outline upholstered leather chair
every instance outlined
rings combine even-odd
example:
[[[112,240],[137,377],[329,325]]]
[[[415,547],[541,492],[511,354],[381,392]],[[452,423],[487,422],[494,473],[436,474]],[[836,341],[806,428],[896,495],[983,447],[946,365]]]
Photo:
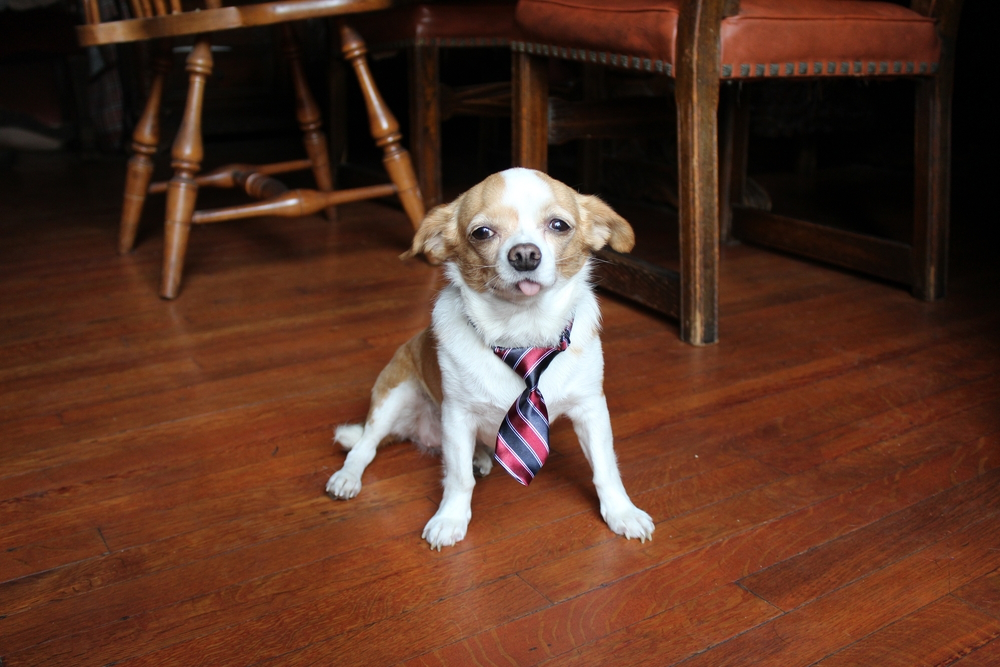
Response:
[[[128,165],[119,238],[119,252],[126,253],[132,249],[147,194],[166,192],[165,244],[160,295],[172,299],[178,294],[191,225],[262,216],[302,216],[325,210],[332,219],[337,204],[397,194],[415,229],[424,216],[424,205],[408,152],[402,148],[398,124],[381,97],[368,68],[365,43],[350,26],[341,22],[339,31],[344,57],[354,70],[364,95],[373,139],[383,150],[383,163],[393,183],[335,191],[325,135],[321,129],[320,111],[306,82],[298,44],[289,22],[313,18],[334,17],[389,8],[392,0],[292,0],[224,7],[221,0],[205,0],[204,6],[190,7],[179,0],[131,0],[130,5],[134,18],[102,21],[97,0],[84,0],[86,24],[77,27],[78,40],[83,47],[158,39],[158,49],[149,97],[133,135],[133,156]],[[282,24],[284,52],[289,64],[296,96],[296,113],[308,159],[266,165],[230,164],[201,175],[203,152],[201,118],[204,94],[213,66],[210,34],[217,31]],[[173,178],[169,182],[151,183],[153,160],[160,138],[159,114],[165,79],[171,65],[169,37],[197,35],[186,65],[190,82],[182,121],[172,147]],[[259,202],[209,210],[194,210],[200,187],[239,187]],[[311,168],[318,188],[290,191],[273,175]]]
[[[674,79],[677,114],[680,260],[680,275],[637,273],[635,280],[623,279],[625,290],[658,292],[650,305],[679,316],[681,338],[699,346],[718,340],[718,249],[721,211],[728,212],[732,198],[733,234],[749,241],[763,243],[907,284],[918,298],[930,300],[943,296],[946,284],[950,163],[950,107],[955,39],[961,0],[913,0],[910,7],[873,0],[623,0],[613,3],[596,0],[519,0],[515,19],[526,37],[514,44],[519,72],[515,89],[515,159],[521,165],[544,169],[546,121],[547,58],[559,58],[659,74]],[[728,141],[746,128],[723,132],[723,167],[720,174],[719,111],[720,85],[772,79],[799,80],[834,78],[910,78],[916,81],[915,213],[912,243],[901,243],[776,216],[742,206],[746,141]],[[734,115],[729,100],[722,109],[725,131]]]

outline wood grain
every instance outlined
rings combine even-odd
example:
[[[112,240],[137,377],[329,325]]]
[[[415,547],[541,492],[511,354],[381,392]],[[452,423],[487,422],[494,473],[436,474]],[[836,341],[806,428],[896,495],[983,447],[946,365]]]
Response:
[[[971,653],[1000,636],[1000,620],[977,611],[951,597],[945,597],[850,646],[842,651],[819,662],[818,666],[827,667],[876,663],[881,665],[902,667],[917,664],[949,664]]]

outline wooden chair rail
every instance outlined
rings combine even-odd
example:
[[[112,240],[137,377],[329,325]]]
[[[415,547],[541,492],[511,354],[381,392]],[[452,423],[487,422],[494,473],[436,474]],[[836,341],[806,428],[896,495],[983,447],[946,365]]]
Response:
[[[744,241],[785,251],[908,285],[913,285],[913,247],[907,244],[857,233],[775,214],[757,209],[740,206],[732,206],[733,234]]]
[[[394,184],[385,184],[327,192],[297,189],[274,196],[274,191],[265,189],[266,184],[255,184],[262,190],[258,193],[251,189],[253,182],[248,177],[246,185],[247,192],[252,196],[272,197],[266,201],[256,202],[223,208],[194,211],[191,224],[203,224],[255,217],[275,216],[286,217],[299,217],[316,213],[337,205],[398,194],[398,190]],[[278,180],[267,178],[268,182],[280,184]]]
[[[678,273],[630,255],[618,253],[607,247],[596,253],[597,261],[595,273],[597,277],[596,283],[599,287],[672,318],[679,318],[681,281]]]
[[[670,99],[650,98],[637,98],[594,101],[568,101],[551,96],[549,103],[548,143],[556,145],[583,138],[626,138],[668,136],[674,134],[676,125],[675,106]]]
[[[312,169],[312,162],[308,159],[301,159],[264,165],[234,164],[225,165],[205,174],[197,176],[193,179],[199,187],[208,187],[231,188],[237,185],[236,179],[238,173],[257,173],[265,175],[272,175]],[[149,184],[148,194],[161,194],[167,191],[169,181],[160,181]]]
[[[446,120],[452,117],[461,115],[503,117],[509,117],[511,113],[511,93],[509,81],[503,81],[457,87],[453,87],[440,84],[440,95],[441,119]]]

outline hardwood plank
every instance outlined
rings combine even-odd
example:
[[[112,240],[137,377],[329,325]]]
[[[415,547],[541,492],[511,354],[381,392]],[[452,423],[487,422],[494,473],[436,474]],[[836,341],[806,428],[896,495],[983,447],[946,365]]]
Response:
[[[445,667],[449,665],[490,665],[505,664],[528,665],[603,665],[616,664],[641,665],[663,665],[700,650],[726,637],[737,634],[774,616],[778,611],[737,586],[729,584],[606,635],[590,643],[584,643],[587,634],[580,635],[580,626],[570,626],[571,619],[553,621],[572,632],[578,648],[538,663],[534,659],[552,652],[552,646],[539,647],[542,637],[509,637],[509,629],[502,626],[490,632],[495,638],[503,637],[505,645],[524,638],[528,645],[514,649],[512,653],[499,652],[496,645],[474,640],[452,644],[404,663],[408,667]],[[604,603],[623,608],[631,605],[627,598]],[[521,624],[542,620],[537,613],[527,617]],[[536,647],[541,649],[541,656],[534,656]]]
[[[1000,620],[982,613],[952,597],[946,596],[820,661],[816,667],[830,667],[865,664],[905,667],[917,664],[948,665],[973,652],[1000,636]]]
[[[39,542],[11,547],[0,553],[0,582],[16,579],[44,570],[49,570],[63,565],[106,554],[109,550],[97,529],[87,529],[74,533],[57,535]],[[11,613],[14,609],[12,602],[4,598],[3,614]]]
[[[1000,640],[994,640],[954,664],[960,667],[990,667],[1000,663]]]
[[[994,471],[943,492],[856,531],[741,580],[742,585],[779,608],[787,610],[797,607],[883,567],[919,549],[928,542],[935,542],[979,516],[1000,514],[1000,472]]]
[[[1000,570],[985,576],[970,583],[954,592],[955,596],[973,606],[1000,619]]]
[[[296,614],[284,614],[278,618],[265,617],[203,640],[181,644],[122,663],[130,667],[141,665],[160,665],[174,662],[186,664],[212,664],[230,660],[236,646],[242,661],[272,658],[284,665],[327,664],[350,665],[369,665],[374,662],[389,663],[403,660],[439,642],[464,635],[471,627],[496,625],[512,617],[521,616],[545,605],[544,599],[516,577],[509,577],[495,583],[440,602],[433,602],[426,612],[399,613],[376,625],[367,622],[366,613],[381,613],[379,602],[393,588],[360,587],[344,599],[329,600],[295,609]],[[287,650],[293,644],[304,647],[294,651]],[[434,591],[422,591],[429,598],[433,598]]]
[[[71,590],[72,610],[63,603],[65,597],[58,595],[45,604],[38,604],[23,587],[13,586],[11,590],[23,601],[35,603],[19,613],[0,619],[0,649],[3,653],[20,651],[36,644],[40,619],[52,622],[49,651],[53,639],[67,637],[71,653],[80,657],[97,654],[101,646],[115,646],[114,635],[136,623],[124,623],[135,617],[140,625],[147,627],[167,622],[152,623],[146,612],[179,605],[180,621],[177,608],[172,609],[168,627],[183,627],[183,620],[197,606],[199,621],[188,632],[219,618],[209,613],[220,604],[226,607],[233,601],[226,593],[241,592],[248,603],[244,613],[261,612],[258,606],[271,604],[271,595],[250,595],[260,584],[258,579],[282,570],[328,558],[394,535],[408,534],[410,547],[433,508],[424,498],[405,505],[403,515],[410,518],[384,534],[372,534],[366,539],[346,540],[345,536],[362,533],[362,527],[378,520],[369,513],[277,539],[229,549],[202,559],[180,562],[174,554],[159,547],[123,554],[109,554],[102,563],[110,581],[82,579],[88,590]],[[278,590],[291,598],[312,580],[286,577],[279,578]],[[202,535],[191,535],[187,552],[194,551]],[[152,564],[138,557],[152,555]],[[156,619],[165,615],[161,613],[151,616]]]
[[[952,587],[960,586],[1000,566],[1000,556],[994,546],[1000,538],[1000,517],[992,516],[983,519],[912,555],[851,584],[679,663],[688,667],[699,665],[725,666],[743,664],[747,655],[755,655],[760,660],[780,664],[810,664],[947,595]],[[948,577],[938,576],[942,567],[947,569]],[[856,613],[860,607],[865,613]]]

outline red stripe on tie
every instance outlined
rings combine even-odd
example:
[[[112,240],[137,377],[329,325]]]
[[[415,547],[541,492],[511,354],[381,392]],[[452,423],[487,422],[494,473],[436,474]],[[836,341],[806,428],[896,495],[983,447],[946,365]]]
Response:
[[[522,415],[520,409],[513,409],[508,413],[507,420],[511,427],[522,439],[535,454],[539,462],[539,466],[544,464],[548,456],[547,433],[539,433],[530,422],[526,420],[524,415]],[[546,414],[543,409],[542,416]],[[517,408],[521,407],[519,402]]]
[[[533,478],[532,474],[503,441],[502,439],[498,439],[496,447],[495,456],[497,460],[507,471],[512,476],[523,485],[527,486]]]

